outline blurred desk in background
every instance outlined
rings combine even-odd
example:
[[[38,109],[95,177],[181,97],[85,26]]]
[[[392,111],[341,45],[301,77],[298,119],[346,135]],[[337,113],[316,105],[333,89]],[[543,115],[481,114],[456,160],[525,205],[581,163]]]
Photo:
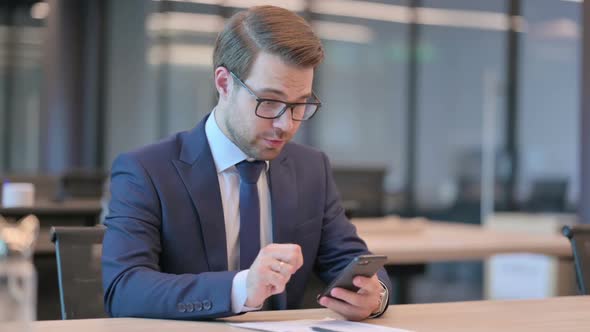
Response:
[[[529,234],[502,230],[496,230],[476,225],[446,222],[430,221],[420,219],[397,222],[397,218],[361,218],[351,220],[357,228],[359,234],[366,242],[370,250],[376,254],[388,255],[388,264],[408,264],[444,261],[479,260],[485,259],[494,255],[506,253],[527,253],[540,254],[564,258],[568,258],[572,256],[570,244],[566,238],[557,234]]]
[[[544,252],[545,255],[531,255],[536,252],[532,251],[528,253],[497,255],[486,260],[484,276],[484,287],[485,297],[489,299],[506,299],[539,298],[577,293],[572,258]],[[485,228],[499,232],[509,232],[524,237],[538,237],[547,239],[547,249],[553,245],[549,238],[556,237],[562,240],[567,238],[560,233],[563,226],[575,224],[577,217],[573,214],[557,213],[496,212],[484,220]]]
[[[394,303],[409,303],[408,289],[412,277],[424,273],[426,263],[455,261],[484,260],[496,255],[520,253],[546,255],[560,262],[563,268],[557,272],[565,277],[551,279],[551,284],[546,287],[564,290],[553,295],[571,295],[573,287],[570,274],[573,270],[571,263],[571,248],[567,239],[559,234],[532,234],[514,231],[498,230],[476,225],[457,223],[430,221],[418,218],[401,220],[396,217],[387,217],[383,218],[363,218],[351,220],[373,254],[388,255],[388,271],[395,280],[395,296]],[[555,280],[564,280],[564,286],[558,287],[554,285]],[[487,290],[490,277],[483,281]],[[492,295],[488,292],[486,298]]]

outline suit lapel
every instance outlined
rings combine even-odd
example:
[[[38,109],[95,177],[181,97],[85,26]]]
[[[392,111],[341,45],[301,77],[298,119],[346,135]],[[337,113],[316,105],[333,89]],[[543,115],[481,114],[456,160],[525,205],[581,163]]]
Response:
[[[270,163],[270,186],[272,209],[273,231],[273,243],[293,243],[293,236],[297,215],[297,209],[298,205],[296,176],[294,166],[286,154],[284,149],[280,156]],[[287,309],[287,296],[286,291],[271,297],[270,301],[272,309],[279,310]]]
[[[216,168],[205,133],[204,127],[207,116],[192,130],[181,137],[182,145],[179,160],[174,160],[173,162],[189,193],[198,215],[206,254],[210,271],[223,271],[228,270],[227,259],[226,236],[222,202]]]
[[[270,186],[272,209],[273,231],[273,243],[292,243],[293,237],[293,232],[296,221],[298,201],[297,198],[297,187],[295,169],[287,156],[283,153],[275,160],[271,161],[269,170],[270,176]]]
[[[182,135],[180,157],[173,162],[184,184],[190,195],[198,214],[209,267],[210,271],[222,271],[227,270],[227,253],[223,209],[216,168],[205,133],[205,123],[208,117],[206,117],[192,130]],[[295,168],[286,153],[285,149],[278,158],[270,162],[269,176],[270,180],[269,187],[271,195],[273,228],[273,243],[292,243],[294,227],[296,223],[298,203]],[[286,300],[282,298],[279,307],[286,307]]]

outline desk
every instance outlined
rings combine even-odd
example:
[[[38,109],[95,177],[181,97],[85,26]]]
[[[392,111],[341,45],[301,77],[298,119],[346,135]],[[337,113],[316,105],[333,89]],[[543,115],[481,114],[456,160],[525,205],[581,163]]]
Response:
[[[382,318],[366,321],[370,323],[423,332],[460,332],[515,331],[526,332],[549,331],[590,331],[590,296],[579,296],[520,301],[485,301],[405,305],[392,306]],[[249,331],[232,327],[220,322],[192,322],[146,319],[119,318],[115,319],[102,319],[59,321],[41,321],[33,323],[30,332],[153,332],[160,331],[175,332],[198,331],[218,332]],[[329,316],[337,319],[337,315],[325,309],[283,311],[250,313],[225,320],[234,322],[264,320],[320,319]]]
[[[434,222],[425,220],[413,222],[398,222],[394,219],[384,218],[352,219],[357,229],[359,234],[365,241],[372,252],[389,256],[387,264],[392,266],[391,273],[396,277],[394,303],[409,303],[409,279],[425,270],[424,264],[433,262],[452,261],[482,260],[498,254],[513,253],[528,253],[548,255],[563,259],[568,259],[572,256],[571,247],[567,239],[559,234],[531,234],[523,232],[502,231],[469,224],[442,222]]]
[[[565,237],[557,234],[553,235],[530,234],[524,233],[493,230],[480,226],[467,224],[443,222],[421,222],[422,227],[406,226],[402,224],[387,222],[387,218],[379,218],[375,219],[352,219],[359,234],[366,242],[370,250],[376,254],[388,255],[388,264],[411,264],[444,261],[481,260],[497,254],[510,253],[528,253],[541,254],[563,258],[568,258],[572,256],[570,244]]]

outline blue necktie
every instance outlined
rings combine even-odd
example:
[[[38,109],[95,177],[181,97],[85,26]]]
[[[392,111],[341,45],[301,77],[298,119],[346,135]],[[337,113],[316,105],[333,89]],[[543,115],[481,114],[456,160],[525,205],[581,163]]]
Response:
[[[240,241],[240,270],[249,269],[256,257],[260,249],[260,204],[257,186],[257,182],[263,169],[267,165],[262,161],[255,161],[251,162],[243,161],[235,165],[240,175],[240,195],[239,199],[240,225],[239,237]]]

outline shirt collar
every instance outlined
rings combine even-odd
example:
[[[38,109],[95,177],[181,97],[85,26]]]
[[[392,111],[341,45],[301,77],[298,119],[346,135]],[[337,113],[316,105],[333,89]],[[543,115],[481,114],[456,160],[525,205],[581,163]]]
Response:
[[[215,116],[215,108],[211,113],[205,124],[205,132],[215,164],[217,173],[221,173],[237,164],[245,159],[251,161],[255,159],[249,157],[240,149],[222,132],[217,123]],[[266,161],[266,172],[269,168],[269,161]]]

